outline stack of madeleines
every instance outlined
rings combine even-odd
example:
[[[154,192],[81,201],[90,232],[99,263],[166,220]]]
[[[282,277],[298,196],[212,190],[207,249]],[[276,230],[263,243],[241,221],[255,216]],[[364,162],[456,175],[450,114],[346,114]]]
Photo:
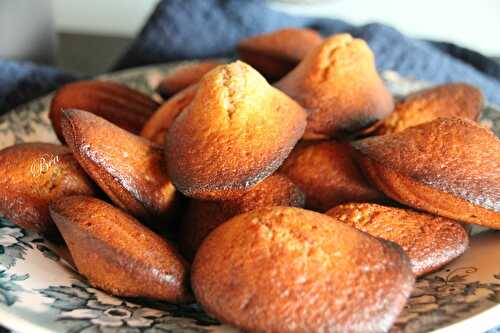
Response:
[[[161,104],[144,94],[114,82],[86,81],[69,84],[55,92],[49,115],[61,144],[29,143],[15,145],[0,151],[0,212],[16,224],[43,234],[48,240],[67,246],[73,266],[94,286],[118,296],[144,297],[171,302],[199,302],[205,311],[221,321],[249,332],[387,332],[404,306],[417,277],[437,269],[461,255],[468,248],[468,223],[500,230],[500,142],[490,130],[477,123],[484,102],[480,91],[464,83],[448,84],[415,93],[395,102],[376,71],[373,54],[365,42],[345,34],[324,38],[311,29],[286,29],[242,40],[237,48],[242,60],[224,64],[214,60],[183,66],[168,73],[157,89],[164,100]]]

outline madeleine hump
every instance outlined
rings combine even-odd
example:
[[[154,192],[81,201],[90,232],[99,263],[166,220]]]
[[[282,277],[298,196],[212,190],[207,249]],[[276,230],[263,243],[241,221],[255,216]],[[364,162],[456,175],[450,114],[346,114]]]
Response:
[[[289,73],[276,83],[276,87],[284,92],[301,104],[309,113],[305,138],[344,137],[369,126],[373,123],[387,116],[393,109],[394,105],[392,96],[386,88],[375,67],[374,55],[366,43],[360,39],[353,38],[348,34],[339,34],[326,39],[323,43],[315,48]]]
[[[92,285],[117,296],[134,297],[145,297],[172,302],[186,302],[192,300],[188,287],[188,281],[189,265],[178,253],[173,245],[143,225],[134,218],[121,210],[103,201],[94,198],[83,196],[70,196],[54,201],[50,207],[50,214],[65,240],[78,271],[87,278]]]
[[[204,76],[190,105],[176,119],[167,132],[165,147],[165,154],[168,173],[177,189],[187,196],[199,199],[228,199],[237,197],[273,173],[288,155],[302,135],[306,125],[306,114],[302,107],[283,93],[268,84],[266,80],[254,69],[241,61],[217,67]]]
[[[255,210],[234,217],[214,230],[203,242],[193,262],[191,280],[194,294],[204,310],[223,322],[231,324],[245,331],[256,332],[353,332],[376,333],[387,332],[403,308],[412,289],[415,280],[407,257],[398,245],[371,236],[323,214],[292,207],[270,207]]]

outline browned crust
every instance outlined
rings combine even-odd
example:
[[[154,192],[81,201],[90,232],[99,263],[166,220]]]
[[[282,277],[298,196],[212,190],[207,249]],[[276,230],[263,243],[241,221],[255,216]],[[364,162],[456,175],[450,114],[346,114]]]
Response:
[[[221,225],[205,239],[197,254],[192,267],[191,282],[196,298],[205,310],[223,322],[231,324],[245,331],[260,332],[387,332],[405,304],[413,286],[414,279],[407,257],[398,245],[375,238],[322,214],[291,207],[273,207],[260,209],[239,215]]]
[[[402,101],[398,102],[394,111],[386,118],[375,125],[375,135],[381,135],[398,132],[410,127],[434,120],[440,117],[459,117],[477,121],[483,108],[484,99],[480,91],[474,87],[464,83],[451,83],[429,88],[410,95]]]
[[[285,95],[269,85],[261,75],[248,65],[238,61],[232,64],[220,66],[205,75],[191,104],[177,118],[167,132],[165,150],[168,172],[177,189],[188,196],[201,199],[230,199],[240,195],[276,170],[292,149],[303,133],[306,121],[306,114],[300,106]]]
[[[58,233],[55,226],[49,218],[48,207],[50,201],[63,196],[75,194],[93,195],[97,191],[94,183],[90,180],[74,158],[70,150],[60,145],[45,143],[22,143],[0,150],[0,213],[14,223],[26,229],[35,231],[49,237],[57,237]]]
[[[207,60],[209,61],[204,61],[180,66],[167,73],[159,84],[156,90],[165,100],[190,86],[199,82],[200,79],[208,72],[219,65],[220,65],[220,62],[215,60]]]
[[[81,81],[65,85],[57,90],[51,102],[49,117],[52,123],[54,129],[60,141],[64,142],[61,126],[62,111],[66,109],[81,109],[95,114],[104,118],[122,128],[133,133],[139,133],[143,126],[159,105],[148,96],[136,90],[130,88],[120,83],[108,81],[94,81]]]
[[[191,261],[192,261],[198,249],[202,242],[210,232],[236,214],[231,211],[225,210],[221,202],[213,201],[191,199],[189,202],[186,209],[186,214],[182,220],[179,231],[179,248],[184,257]]]
[[[230,202],[222,202],[222,204],[228,207],[237,207],[238,212],[245,212],[268,206],[280,206],[303,207],[305,203],[305,195],[287,176],[277,173],[274,174],[265,179],[242,196]]]
[[[303,142],[296,146],[279,170],[288,176],[306,195],[306,207],[313,210],[324,211],[338,204],[346,202],[371,202],[385,199],[383,194],[370,185],[354,162],[352,149],[349,144],[342,144],[331,141],[317,141],[315,142]]]
[[[500,212],[500,142],[491,131],[469,120],[457,118],[440,118],[433,121],[410,128],[398,133],[364,139],[353,143],[353,147],[363,155],[383,165],[385,168],[440,192],[444,192],[475,205],[496,212]]]
[[[239,55],[241,59],[251,65],[269,80],[272,82],[278,80],[284,76],[294,68],[298,63],[298,62],[286,60],[281,58],[268,55],[264,55],[258,51],[248,50],[239,50]]]
[[[382,191],[389,197],[408,206],[423,210],[428,212],[460,221],[477,224],[496,229],[500,229],[500,214],[494,211],[481,207],[454,195],[436,189],[410,177],[404,175],[365,156],[360,156],[358,160],[369,179]]]
[[[306,136],[312,136],[323,135],[336,138],[345,136],[368,126],[376,121],[385,117],[393,110],[394,104],[391,94],[385,87],[376,70],[373,54],[366,43],[362,40],[353,38],[347,34],[340,34],[329,38],[313,50],[302,60],[300,64],[276,84],[277,87],[296,100],[309,112]]]
[[[304,29],[288,28],[261,35],[254,36],[241,40],[237,48],[240,58],[255,68],[265,76],[272,80],[279,79],[295,67],[312,49],[320,44],[324,40],[319,33],[310,29]]]
[[[197,85],[191,85],[170,98],[170,99],[160,106],[160,107],[150,118],[141,131],[140,135],[160,145],[164,144],[167,129],[168,129],[179,114],[187,107],[194,97],[197,89]]]
[[[59,243],[54,243],[44,239],[44,243],[54,252],[61,258],[69,265],[76,269],[76,266],[68,247],[65,242]],[[62,240],[62,235],[61,238]]]
[[[169,217],[174,214],[178,199],[175,189],[163,169],[163,153],[161,147],[145,139],[125,131],[105,120],[88,112],[77,110],[64,110],[62,122],[63,133],[70,148],[81,165],[111,199],[114,203],[135,216],[149,220],[158,217]]]
[[[187,285],[189,267],[171,244],[142,225],[136,220],[122,211],[102,201],[93,198],[81,196],[69,196],[53,202],[50,207],[51,216],[57,225],[68,245],[72,257],[79,272],[85,276],[92,285],[118,296],[145,297],[173,302],[183,302],[191,300]]]
[[[468,233],[460,223],[449,219],[408,209],[403,209],[367,203],[354,203],[337,206],[329,210],[326,214],[373,236],[394,242],[401,246],[408,256],[412,266],[413,273],[419,276],[435,270],[461,255],[467,249],[469,241]]]
[[[181,251],[188,259],[192,260],[203,239],[213,230],[218,226],[230,218],[238,214],[259,208],[271,206],[283,206],[304,207],[305,196],[286,176],[275,173],[261,182],[237,199],[230,201],[219,201],[191,200],[180,228],[180,236],[179,243]]]

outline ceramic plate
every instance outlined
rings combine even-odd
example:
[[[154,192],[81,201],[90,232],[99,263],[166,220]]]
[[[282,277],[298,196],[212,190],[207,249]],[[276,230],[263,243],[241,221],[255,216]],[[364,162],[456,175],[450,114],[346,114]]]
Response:
[[[221,324],[207,316],[197,304],[181,306],[144,300],[116,298],[90,287],[84,279],[52,251],[40,237],[15,226],[5,219],[0,219],[0,323],[20,333],[47,332],[88,333],[219,332],[237,332],[232,328]],[[391,332],[483,332],[500,324],[500,231],[484,230],[472,237],[470,249],[461,257],[438,272],[419,279],[409,302]],[[0,118],[0,148],[16,143],[34,141],[58,142],[52,130],[47,115],[50,96],[46,96],[16,109]],[[99,78],[119,81],[150,94],[162,75],[180,63],[147,67],[110,74]],[[385,72],[384,79],[395,95],[401,96],[427,85],[423,83],[401,78],[393,72]],[[500,110],[490,106],[484,109],[483,120],[500,135]]]

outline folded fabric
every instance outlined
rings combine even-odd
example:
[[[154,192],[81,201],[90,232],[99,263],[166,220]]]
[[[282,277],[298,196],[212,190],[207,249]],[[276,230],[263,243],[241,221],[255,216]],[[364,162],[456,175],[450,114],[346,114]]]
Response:
[[[49,92],[58,86],[81,77],[79,75],[67,73],[57,69],[46,66],[37,65],[26,62],[17,62],[5,60],[0,60],[0,114],[8,110],[13,107]]]
[[[184,59],[217,57],[233,54],[235,46],[241,38],[286,27],[309,27],[319,30],[324,36],[342,32],[348,32],[355,36],[366,40],[376,55],[377,66],[379,70],[394,70],[405,76],[438,83],[457,81],[467,82],[480,88],[490,102],[500,104],[500,65],[494,61],[475,52],[448,43],[428,42],[408,38],[393,28],[379,24],[370,24],[357,27],[340,20],[332,19],[292,16],[267,8],[264,1],[216,0],[162,0],[139,35],[116,65],[115,69],[125,68],[148,63],[156,63]]]

